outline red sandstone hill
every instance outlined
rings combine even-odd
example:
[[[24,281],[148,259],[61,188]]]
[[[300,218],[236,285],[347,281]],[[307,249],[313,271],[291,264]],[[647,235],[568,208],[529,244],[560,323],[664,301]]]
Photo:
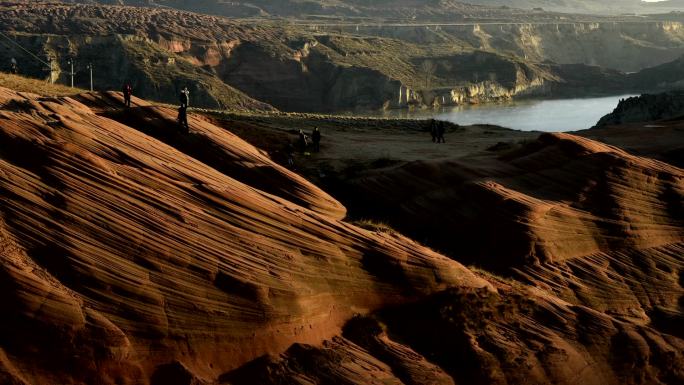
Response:
[[[395,224],[405,220],[401,226],[410,233],[451,250],[461,259],[484,266],[505,268],[550,262],[560,262],[602,251],[629,248],[639,249],[681,242],[684,237],[682,202],[684,195],[684,172],[675,166],[655,160],[631,155],[621,149],[570,134],[544,134],[537,140],[516,149],[502,153],[478,155],[451,162],[414,162],[395,169],[369,173],[353,182],[358,197],[364,198],[355,203]]]
[[[447,252],[454,259],[496,270],[543,289],[567,301],[641,324],[649,324],[680,336],[684,320],[684,171],[661,161],[631,155],[618,148],[569,134],[544,134],[537,140],[516,149],[470,157],[455,162],[414,162],[395,169],[372,173],[352,182],[354,195],[363,198],[355,203],[370,215],[385,220],[411,236]]]
[[[212,162],[220,166],[267,169],[277,178],[263,178],[262,185],[247,185],[137,130],[98,115],[72,98],[43,99],[2,90],[4,107],[0,115],[0,194],[3,200],[0,228],[1,259],[0,284],[4,297],[4,315],[0,321],[3,380],[21,383],[145,383],[155,374],[155,366],[177,361],[197,376],[210,379],[264,353],[277,353],[296,341],[315,343],[334,334],[350,316],[450,286],[484,287],[488,284],[460,265],[401,236],[378,235],[338,221],[344,211],[338,203],[307,182],[277,166],[246,143],[198,119],[191,120],[193,134],[187,140],[203,145],[214,143]],[[169,109],[145,107],[152,126],[159,120],[173,121]],[[259,188],[276,191],[326,214],[321,214],[264,191]]]
[[[682,275],[681,224],[682,170],[659,162],[631,156],[621,150],[571,136],[546,136],[524,149],[495,159],[483,157],[476,166],[412,165],[365,182],[367,197],[394,185],[393,194],[381,194],[387,202],[402,196],[407,202],[396,207],[396,216],[423,226],[440,222],[448,235],[473,256],[477,248],[453,235],[468,230],[457,222],[471,212],[471,227],[490,222],[507,232],[500,245],[487,245],[489,265],[513,267],[534,286],[476,272],[395,232],[371,232],[343,222],[345,207],[321,190],[279,166],[249,144],[193,114],[190,136],[175,133],[174,111],[137,100],[133,108],[122,114],[118,94],[85,94],[69,98],[45,98],[0,88],[0,292],[4,293],[0,321],[0,384],[537,384],[675,384],[684,382],[684,342],[681,338]],[[443,184],[423,185],[418,176],[439,175]],[[422,214],[428,208],[441,210],[429,223]],[[462,183],[469,199],[453,200],[459,192]],[[638,306],[649,314],[632,313]]]

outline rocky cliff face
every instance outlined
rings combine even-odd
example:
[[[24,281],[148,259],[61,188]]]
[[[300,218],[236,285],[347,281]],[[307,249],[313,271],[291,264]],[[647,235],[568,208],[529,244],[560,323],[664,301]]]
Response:
[[[403,40],[418,44],[444,44],[455,41],[464,42],[478,49],[488,50],[512,54],[533,62],[552,61],[559,64],[583,64],[621,70],[631,72],[672,61],[684,53],[684,25],[679,21],[649,21],[629,22],[617,20],[613,21],[593,22],[568,21],[537,23],[509,23],[503,22],[460,25],[433,25],[423,26],[401,25],[379,26],[367,25],[346,27],[343,31],[371,36],[378,36]]]
[[[67,58],[77,57],[76,85],[88,88],[87,63],[94,63],[96,89],[119,89],[125,81],[132,81],[137,95],[174,104],[179,89],[186,85],[190,87],[195,105],[209,108],[270,109],[270,105],[289,111],[324,111],[463,104],[503,100],[524,95],[579,95],[646,90],[653,88],[645,81],[637,82],[635,77],[589,64],[628,69],[635,69],[669,60],[683,51],[684,34],[680,23],[659,21],[627,23],[621,21],[588,23],[489,23],[443,26],[331,26],[268,24],[259,26],[216,17],[164,9],[73,5],[41,6],[12,5],[0,11],[0,27],[32,51],[43,57],[48,54],[56,58],[53,73],[60,82],[69,84]],[[48,77],[43,65],[11,44],[1,48],[8,57],[18,57],[21,73]],[[682,77],[674,74],[658,83],[666,88]]]
[[[554,74],[553,70],[546,66],[531,64],[512,58],[484,51],[474,51],[437,58],[427,62],[435,64],[431,84],[436,89],[433,93],[423,92],[423,102],[428,105],[458,105],[507,100],[517,96],[545,93],[547,83],[558,83],[560,78]],[[426,62],[418,62],[418,68],[423,68]]]
[[[68,63],[68,58],[75,57],[74,73],[74,86],[89,90],[90,84],[90,75],[87,66],[93,64],[93,85],[96,90],[119,90],[127,82],[131,83],[135,95],[149,99],[174,104],[178,102],[179,91],[186,86],[190,88],[193,105],[210,108],[244,110],[269,110],[273,109],[270,105],[260,102],[217,79],[212,73],[175,53],[181,51],[176,42],[162,39],[158,42],[140,36],[130,35],[117,35],[99,36],[75,35],[52,36],[42,35],[25,35],[16,37],[16,41],[33,52],[44,52],[42,59],[46,62],[52,61],[52,71],[42,63],[19,56],[15,46],[1,46],[0,51],[6,57],[18,57],[20,73],[31,74],[48,79],[52,77],[56,83],[71,85],[71,67]],[[198,51],[198,57],[211,62],[211,51]]]
[[[579,63],[630,72],[638,71],[674,60],[683,53],[684,27],[681,22],[597,22],[595,23],[578,23],[510,26],[502,28],[493,28],[487,25],[481,29],[492,38],[482,40],[482,44],[490,43],[493,49],[513,52],[522,57],[536,61],[550,60],[560,64],[575,64]]]
[[[268,49],[258,44],[246,43],[236,48],[220,65],[216,72],[222,79],[258,99],[265,100],[280,109],[289,110],[312,111],[351,110],[356,108],[377,109],[395,98],[401,84],[380,71],[360,66],[341,66],[333,61],[315,47],[304,50],[291,50],[289,55],[274,56]]]

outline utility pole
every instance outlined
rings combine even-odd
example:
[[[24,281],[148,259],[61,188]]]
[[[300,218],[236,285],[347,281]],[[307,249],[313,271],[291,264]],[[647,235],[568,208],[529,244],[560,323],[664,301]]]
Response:
[[[87,67],[89,69],[90,79],[90,89],[91,93],[94,89],[93,88],[93,68],[92,63],[89,63]]]
[[[69,58],[68,61],[69,66],[70,64],[71,70],[70,74],[71,76],[71,88],[74,88],[74,74],[75,76],[74,69],[74,62],[72,58]]]

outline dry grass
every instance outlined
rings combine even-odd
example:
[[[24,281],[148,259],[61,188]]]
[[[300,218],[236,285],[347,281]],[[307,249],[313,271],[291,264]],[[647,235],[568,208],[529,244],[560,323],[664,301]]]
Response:
[[[507,277],[500,275],[494,273],[483,268],[479,266],[473,265],[469,265],[467,268],[477,275],[483,278],[496,286],[500,285],[509,286],[516,288],[520,290],[524,290],[529,287],[522,282],[521,282],[511,277]]]
[[[35,79],[6,73],[0,73],[0,86],[21,92],[28,92],[46,96],[66,96],[85,92],[87,91],[79,88],[71,88],[63,85],[55,84],[50,84],[44,80]]]
[[[352,224],[359,227],[367,230],[389,234],[392,235],[399,233],[386,223],[368,219],[361,219],[356,221],[352,222]]]

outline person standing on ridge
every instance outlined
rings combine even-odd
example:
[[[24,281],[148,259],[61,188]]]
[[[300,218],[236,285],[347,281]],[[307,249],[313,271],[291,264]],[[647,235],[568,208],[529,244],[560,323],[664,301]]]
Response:
[[[445,139],[444,137],[446,126],[445,128],[445,123],[444,121],[440,121],[437,125],[437,143],[445,143]]]
[[[294,165],[295,149],[293,144],[292,144],[289,140],[286,145],[285,152],[286,152],[288,168],[290,169],[294,169]]]
[[[180,102],[180,106],[178,112],[178,121],[183,131],[181,131],[185,134],[189,133],[189,126],[187,118],[187,110],[189,103],[189,91],[187,87],[184,87],[181,91],[179,97]]]
[[[123,88],[122,92],[124,97],[124,105],[127,107],[131,107],[131,98],[133,90],[132,91],[132,86],[128,83],[126,83]]]
[[[320,151],[321,132],[320,131],[318,127],[315,127],[311,135],[312,140],[314,148],[313,151],[317,153]]]
[[[184,87],[181,91],[179,96],[181,105],[181,107],[183,107],[187,108],[189,105],[189,95],[190,93],[187,87]]]
[[[432,141],[434,144],[437,140],[437,124],[435,120],[436,119],[431,119],[429,123],[429,127],[432,139]]]
[[[298,136],[298,140],[299,150],[302,154],[306,152],[307,144],[308,144],[307,137],[304,133],[300,128]]]

